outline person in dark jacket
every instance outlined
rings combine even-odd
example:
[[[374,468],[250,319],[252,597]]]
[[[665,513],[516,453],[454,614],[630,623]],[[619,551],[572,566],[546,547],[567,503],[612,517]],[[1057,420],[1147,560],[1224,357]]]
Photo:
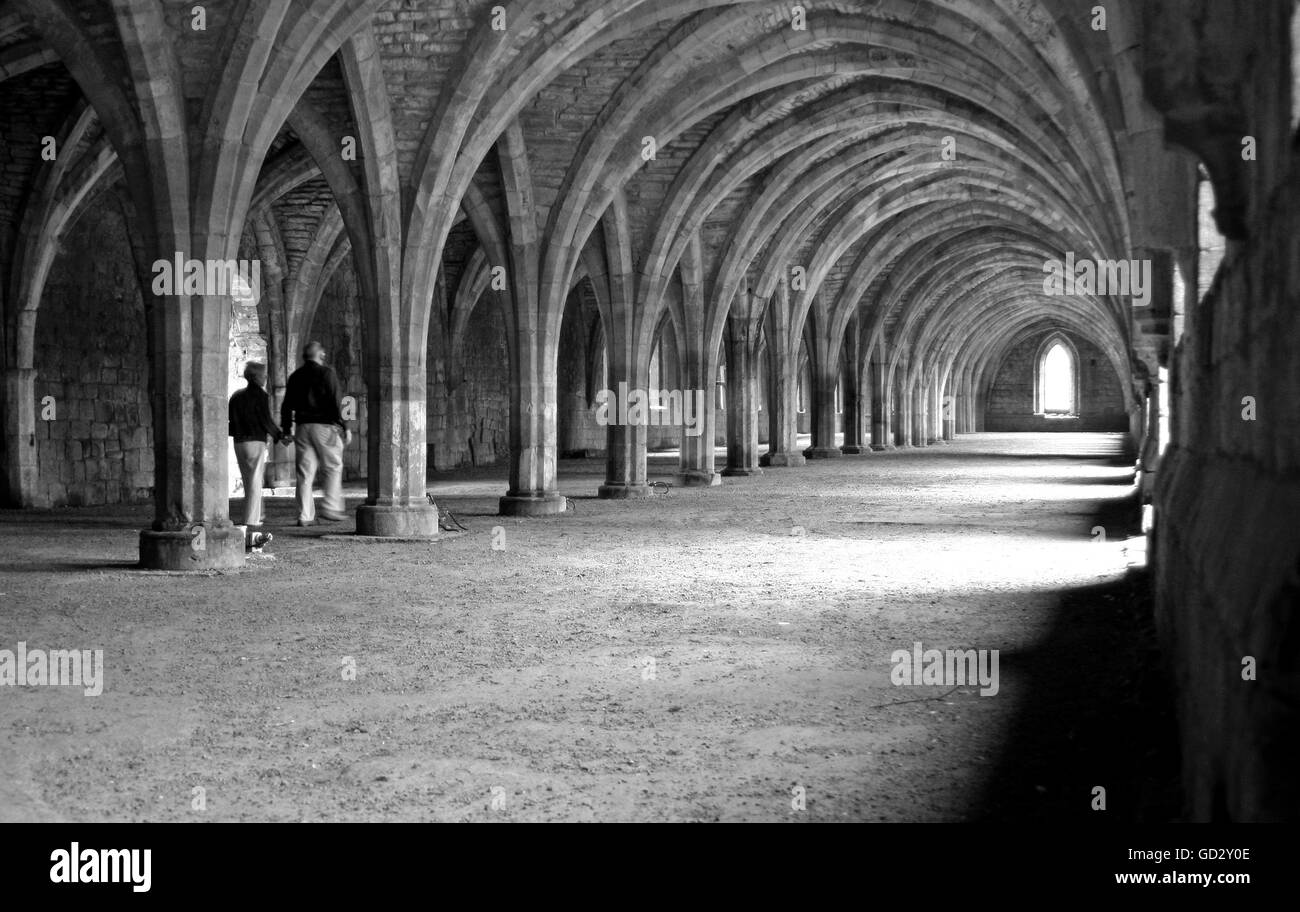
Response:
[[[303,348],[303,365],[288,378],[280,422],[286,436],[294,430],[298,517],[298,526],[308,526],[315,522],[316,514],[313,492],[314,480],[319,468],[323,493],[320,517],[335,522],[346,519],[342,487],[343,451],[351,436],[342,417],[337,374],[324,363],[326,353],[321,343],[312,341]]]
[[[267,436],[280,439],[283,435],[272,419],[269,396],[265,389],[267,373],[266,365],[256,362],[247,362],[243,376],[248,382],[247,386],[233,394],[229,402],[229,434],[234,440],[234,448],[244,488],[244,522],[249,528],[250,537],[262,524],[262,501],[263,477],[268,455]]]

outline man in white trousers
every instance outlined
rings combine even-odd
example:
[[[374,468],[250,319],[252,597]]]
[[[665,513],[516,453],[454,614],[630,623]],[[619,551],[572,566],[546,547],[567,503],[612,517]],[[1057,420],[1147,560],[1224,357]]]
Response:
[[[315,476],[319,470],[323,494],[319,517],[335,523],[346,519],[342,485],[343,451],[352,437],[342,418],[337,373],[325,364],[326,351],[320,342],[308,342],[303,351],[303,365],[288,378],[281,416],[285,439],[297,425],[291,437],[295,445],[298,526],[309,526],[315,523],[317,514],[313,494]]]

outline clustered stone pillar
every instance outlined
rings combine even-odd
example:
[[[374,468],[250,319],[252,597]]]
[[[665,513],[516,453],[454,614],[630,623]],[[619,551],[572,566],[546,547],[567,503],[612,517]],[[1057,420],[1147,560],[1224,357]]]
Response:
[[[930,382],[926,384],[924,397],[927,411],[926,430],[926,445],[934,445],[940,443],[942,439],[942,398],[936,369],[931,375]]]
[[[870,364],[871,386],[871,450],[882,451],[892,448],[889,436],[889,413],[884,364],[877,360],[872,360]]]
[[[680,466],[674,482],[683,486],[712,486],[721,484],[721,475],[715,470],[714,441],[717,416],[716,399],[712,385],[707,380],[708,372],[703,346],[694,340],[688,342],[681,373],[684,378],[683,400],[699,391],[703,392],[703,413],[697,416],[698,423],[695,434],[688,433],[689,429],[683,426],[681,433]]]
[[[794,371],[795,360],[780,342],[769,345],[769,369],[767,373],[769,437],[768,452],[760,461],[761,465],[771,467],[792,467],[806,465],[806,457],[797,449],[797,377]]]
[[[558,493],[556,467],[558,428],[556,419],[557,395],[557,374],[554,368],[547,370],[540,369],[545,359],[536,331],[523,334],[511,373],[509,433],[510,442],[509,485],[507,493],[498,500],[500,515],[529,517],[560,514],[567,508],[567,499]],[[529,313],[523,312],[521,316],[528,319]]]
[[[605,482],[598,489],[599,498],[620,499],[649,497],[650,490],[647,480],[646,450],[649,401],[641,400],[641,418],[623,423],[618,419],[619,407],[626,408],[630,418],[634,401],[620,402],[610,399],[610,422],[606,428],[607,453]],[[634,363],[630,355],[624,355],[618,346],[611,346],[609,364],[611,390],[616,398],[626,389],[628,398],[644,395],[647,387],[645,376],[647,371]]]
[[[605,481],[598,489],[599,497],[609,499],[623,499],[649,496],[650,492],[647,480],[645,436],[646,428],[643,424],[629,424],[622,425],[611,424],[606,427],[607,452]]]
[[[809,458],[833,458],[843,455],[835,443],[836,427],[835,397],[839,379],[839,359],[837,353],[816,360],[813,371],[812,410],[812,445],[805,453]]]
[[[916,447],[923,447],[927,445],[926,413],[926,407],[923,383],[917,379],[912,382],[910,400],[911,405],[910,428],[911,444]]]
[[[359,534],[398,537],[433,537],[439,532],[437,511],[425,499],[427,455],[426,410],[426,379],[422,365],[392,363],[381,355],[377,394],[368,397],[374,405],[367,412],[368,429],[367,450],[368,497],[356,511],[356,529]]]
[[[845,360],[844,369],[843,419],[843,443],[840,448],[842,453],[852,455],[861,454],[869,451],[864,439],[863,404],[861,393],[861,375],[857,357],[851,357]],[[856,333],[856,327],[850,331]]]
[[[957,433],[974,433],[978,431],[977,405],[972,370],[968,365],[961,373],[961,383],[957,396],[958,406],[958,422]]]
[[[745,320],[728,320],[727,348],[727,465],[722,474],[729,477],[762,474],[758,458],[757,408],[757,373],[755,369],[756,325]]]
[[[787,323],[790,303],[788,285],[783,281],[777,284],[772,295],[766,303],[765,312],[768,361],[766,367],[768,423],[768,451],[760,460],[760,465],[767,467],[789,467],[805,465],[806,459],[798,447],[798,386],[799,350],[797,342],[792,344]]]
[[[911,446],[910,426],[911,415],[910,403],[905,391],[902,378],[904,371],[900,364],[894,368],[894,379],[892,385],[892,394],[894,409],[891,419],[891,428],[895,447],[902,448]]]
[[[153,404],[155,511],[152,527],[139,533],[140,568],[158,570],[230,569],[245,563],[245,539],[229,518],[227,371],[230,300],[227,295],[160,295],[151,312],[155,324],[150,339],[153,390],[167,391],[167,395],[155,395]],[[235,252],[224,248],[218,238],[192,245],[197,258],[228,259]],[[191,238],[174,234],[169,241],[156,239],[162,251],[187,249]],[[190,334],[188,328],[197,325],[201,330]]]
[[[942,400],[941,412],[942,418],[942,430],[941,439],[945,441],[954,441],[956,436],[957,416],[960,407],[954,392],[952,380],[949,376]]]
[[[607,452],[605,481],[598,489],[599,497],[609,499],[623,499],[649,496],[650,491],[647,480],[645,439],[647,430],[644,425],[630,423],[623,425],[609,424],[606,429]]]
[[[710,367],[710,347],[706,340],[706,306],[703,293],[699,239],[696,234],[680,263],[683,322],[681,329],[680,369],[684,398],[702,392],[704,406],[695,435],[688,434],[686,426],[682,428],[679,468],[674,482],[683,486],[712,486],[721,484],[721,476],[715,469],[715,440],[717,417],[714,375]]]

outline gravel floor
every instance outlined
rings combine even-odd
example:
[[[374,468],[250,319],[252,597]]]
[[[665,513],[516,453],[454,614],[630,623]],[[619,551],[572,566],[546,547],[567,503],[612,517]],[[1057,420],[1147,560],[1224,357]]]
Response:
[[[518,521],[494,515],[505,484],[500,469],[478,469],[431,478],[430,491],[470,529],[429,543],[379,543],[340,536],[338,527],[294,528],[291,498],[268,501],[273,545],[241,572],[190,576],[134,572],[137,530],[148,526],[149,506],[0,514],[0,647],[103,649],[105,686],[98,698],[73,687],[0,687],[0,818],[8,820],[896,820],[1167,819],[1176,813],[1168,714],[1146,618],[1141,539],[1130,540],[1132,472],[1117,435],[979,435],[942,446],[828,460],[629,503],[594,499],[604,461],[563,461],[560,491],[576,498],[566,516]],[[893,686],[891,654],[919,640],[926,648],[999,649],[999,693],[985,698],[976,686]],[[651,476],[670,479],[674,461],[652,456]],[[1107,813],[1092,811],[1094,786],[1107,787]],[[492,549],[495,526],[504,530],[504,550]]]

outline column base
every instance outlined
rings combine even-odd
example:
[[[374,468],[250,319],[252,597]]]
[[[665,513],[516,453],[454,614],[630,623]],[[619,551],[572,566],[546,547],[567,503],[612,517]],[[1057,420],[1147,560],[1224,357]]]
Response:
[[[740,477],[760,475],[763,474],[763,469],[757,466],[747,467],[729,467],[723,469],[721,473],[722,477]]]
[[[818,447],[814,446],[809,448],[804,451],[804,455],[808,458],[812,459],[833,458],[839,457],[843,455],[838,447]]]
[[[404,506],[375,505],[364,504],[358,507],[356,514],[356,532],[360,535],[410,538],[435,538],[439,533],[439,520],[437,507],[426,505]]]
[[[688,487],[703,486],[708,487],[722,485],[722,476],[716,472],[707,472],[700,470],[677,473],[674,477],[674,483],[681,487]]]
[[[200,524],[192,528],[203,530],[201,539],[193,530],[171,531],[144,530],[140,532],[139,551],[140,555],[139,568],[147,570],[190,571],[239,568],[245,565],[245,537],[238,527],[232,525],[213,527]]]
[[[761,456],[759,462],[760,466],[769,467],[796,467],[806,465],[806,457],[800,453],[785,453],[771,453]]]
[[[879,452],[886,451],[893,448],[893,446],[889,444],[880,444],[874,443],[870,445],[870,449],[875,452]]]
[[[508,494],[499,499],[499,514],[503,516],[536,517],[563,514],[567,508],[567,498],[557,494],[531,495],[518,495]]]
[[[649,497],[651,493],[649,485],[632,485],[619,483],[615,484],[605,483],[598,488],[598,496],[602,499],[635,499]]]
[[[870,448],[866,446],[856,445],[846,445],[839,448],[841,452],[846,455],[858,455],[870,452]]]

